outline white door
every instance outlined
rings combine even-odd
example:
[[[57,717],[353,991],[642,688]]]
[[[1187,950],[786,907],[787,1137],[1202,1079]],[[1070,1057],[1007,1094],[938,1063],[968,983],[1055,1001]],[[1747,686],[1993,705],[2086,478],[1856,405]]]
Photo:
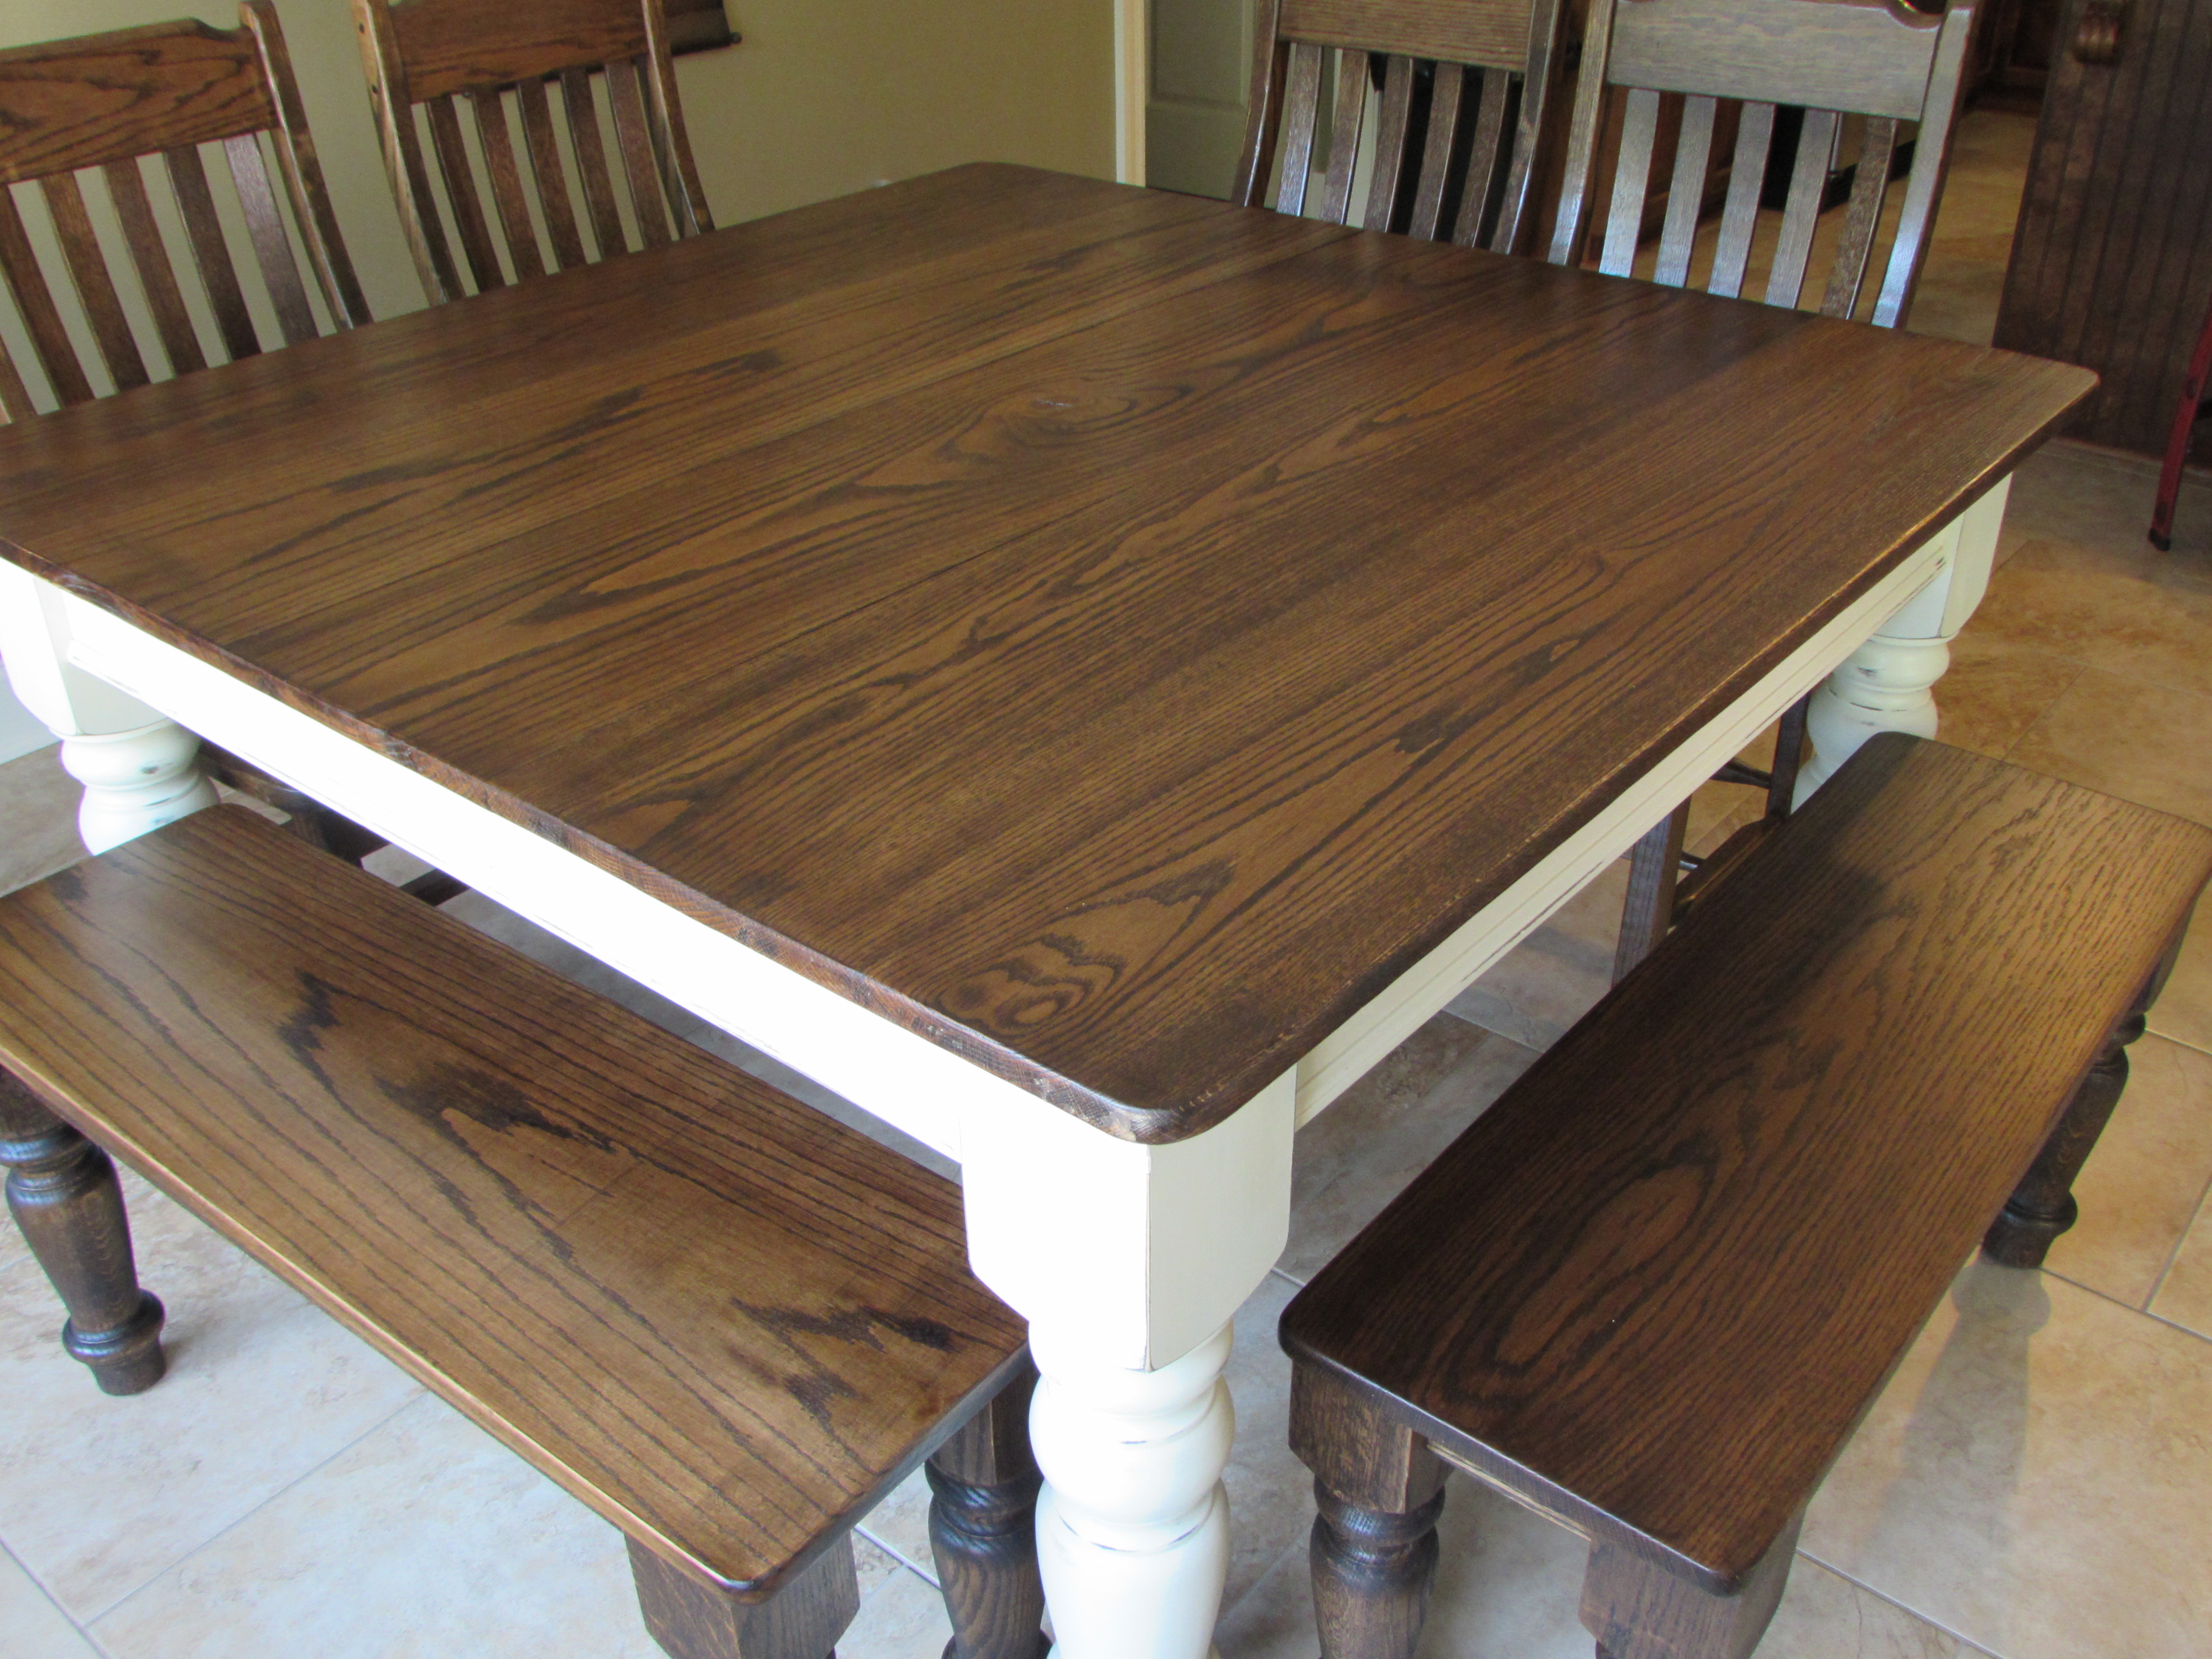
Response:
[[[1228,195],[1243,143],[1251,59],[1255,0],[1146,0],[1149,6],[1148,70],[1145,100],[1146,179],[1152,185],[1219,198]]]

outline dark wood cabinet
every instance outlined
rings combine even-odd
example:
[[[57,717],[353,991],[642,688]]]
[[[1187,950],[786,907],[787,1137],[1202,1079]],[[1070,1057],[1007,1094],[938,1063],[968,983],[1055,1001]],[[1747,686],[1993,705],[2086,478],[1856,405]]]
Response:
[[[2068,428],[2070,435],[2141,453],[2162,453],[2191,351],[2212,298],[2212,0],[2069,0],[2037,137],[1996,335],[1997,345],[2091,367],[2104,384]]]

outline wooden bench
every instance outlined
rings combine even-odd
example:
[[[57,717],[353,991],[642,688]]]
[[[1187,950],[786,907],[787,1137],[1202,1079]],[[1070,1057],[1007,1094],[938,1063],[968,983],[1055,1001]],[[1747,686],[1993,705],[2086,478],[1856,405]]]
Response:
[[[1936,744],[1887,735],[1869,744],[1307,1287],[1284,1313],[1280,1337],[1295,1362],[1291,1444],[1316,1474],[1315,1599],[1330,1659],[1402,1659],[1413,1652],[1433,1574],[1445,1468],[1459,1468],[1590,1538],[1582,1618],[1611,1659],[1740,1659],[1755,1646],[1783,1591],[1804,1507],[1985,1228],[1996,1254],[2033,1259],[2069,1220],[2063,1194],[2118,1092],[2124,1058],[2212,865],[2212,831]]]
[[[1024,1327],[969,1274],[956,1186],[238,807],[200,813],[0,902],[0,1115],[12,1207],[71,1313],[64,1341],[115,1393],[148,1387],[161,1376],[160,1304],[138,1289],[112,1165],[83,1136],[122,1158],[627,1534],[646,1623],[680,1659],[823,1659],[858,1607],[849,1528],[926,1456],[937,1496],[932,1518],[961,1659],[1037,1659],[1042,1607],[1030,1528],[1039,1481],[1027,1449]]]

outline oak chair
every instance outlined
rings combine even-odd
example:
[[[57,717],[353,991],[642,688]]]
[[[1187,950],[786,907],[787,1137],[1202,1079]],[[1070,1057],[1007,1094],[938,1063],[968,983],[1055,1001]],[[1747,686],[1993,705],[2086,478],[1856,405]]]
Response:
[[[1335,97],[1322,191],[1321,217],[1347,223],[1373,76],[1380,76],[1380,108],[1362,226],[1511,252],[1521,229],[1553,59],[1559,0],[1402,0],[1382,8],[1363,0],[1266,0],[1257,21],[1249,123],[1233,201],[1260,206],[1279,167],[1272,207],[1291,215],[1304,212],[1328,59],[1335,58]]]
[[[1972,0],[1957,0],[1940,16],[1911,11],[1888,0],[1593,0],[1583,43],[1562,196],[1549,257],[1557,264],[1581,258],[1606,106],[1614,88],[1626,93],[1619,150],[1599,238],[1598,270],[1611,275],[1635,275],[1648,228],[1655,145],[1666,100],[1681,100],[1651,280],[1681,288],[1698,276],[1708,293],[1741,298],[1757,249],[1766,256],[1765,303],[1798,307],[1829,191],[1831,158],[1848,123],[1862,135],[1819,310],[1831,318],[1859,316],[1906,123],[1916,126],[1894,231],[1869,319],[1884,328],[1901,324],[1923,266],[1946,167],[1974,14]],[[1614,977],[1626,974],[1662,936],[1674,914],[1686,805],[1648,835],[1635,854]],[[1804,743],[1806,708],[1802,702],[1783,717],[1771,771],[1733,763],[1717,776],[1766,791],[1764,817],[1712,856],[1717,866],[1739,856],[1790,812]],[[1759,210],[1778,106],[1804,110],[1785,202],[1778,217]],[[1698,234],[1724,115],[1735,125],[1717,234],[1707,252]]]
[[[672,64],[665,0],[354,0],[371,98],[401,219],[426,290],[437,301],[469,293],[446,232],[449,217],[470,283],[477,293],[714,228],[689,145]],[[605,91],[618,169],[611,168],[595,85]],[[424,129],[439,187],[425,156]]]
[[[1446,1471],[1457,1470],[1583,1534],[1590,1545],[1580,1608],[1601,1659],[1747,1659],[1783,1595],[1807,1502],[1976,1245],[2002,1265],[2031,1267],[2075,1217],[2069,1188],[2121,1091],[2127,1060],[2212,867],[2212,830],[1942,744],[1888,732],[1875,738],[1303,1290],[1282,1316],[1280,1339],[1295,1362],[1290,1441],[1316,1476],[1313,1595],[1328,1659],[1412,1659],[1435,1574]]]
[[[20,362],[0,344],[0,419],[16,420],[37,410],[27,368],[53,404],[75,405],[100,394],[96,373],[118,392],[149,383],[160,362],[175,375],[258,354],[269,342],[255,317],[256,300],[283,345],[313,338],[328,325],[343,330],[370,319],[329,200],[270,0],[244,0],[234,31],[187,20],[0,51],[0,267],[31,361]],[[58,270],[40,258],[13,187],[34,185],[51,224]],[[238,260],[208,166],[211,149],[235,196],[251,258]],[[121,257],[112,264],[94,228],[97,196],[104,195],[121,234]],[[72,295],[93,350],[80,355],[64,318]],[[98,172],[99,186],[89,198],[82,175]]]

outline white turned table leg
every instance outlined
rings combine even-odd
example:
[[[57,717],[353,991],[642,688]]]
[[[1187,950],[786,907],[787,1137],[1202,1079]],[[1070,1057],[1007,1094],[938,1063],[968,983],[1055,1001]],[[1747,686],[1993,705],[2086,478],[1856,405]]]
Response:
[[[1949,643],[1965,625],[1987,590],[2010,483],[2002,481],[1942,533],[1953,544],[1942,570],[1901,607],[1814,692],[1808,709],[1808,730],[1813,752],[1800,775],[1796,799],[1802,802],[1878,732],[1893,731],[1933,738],[1940,724],[1933,689],[1949,665]]]
[[[1037,1515],[1040,1556],[1060,1659],[1206,1659],[1226,1578],[1231,1518],[1220,1481],[1234,1436],[1235,1413],[1222,1373],[1230,1352],[1229,1321],[1278,1258],[1287,1234],[1296,1076],[1288,1073],[1226,1121],[1188,1140],[1151,1147],[1114,1139],[1037,1101],[977,1095],[963,1132],[963,1177],[971,1259],[981,1279],[1028,1318],[1042,1380],[1032,1408],[1033,1443],[1047,1483]]]
[[[1223,1372],[1231,1346],[1227,1328],[1175,1363],[1149,1373],[1097,1364],[1079,1353],[1064,1354],[1047,1328],[1032,1325],[1032,1349],[1042,1374],[1030,1414],[1033,1447],[1048,1483],[1037,1516],[1040,1562],[1060,1659],[1122,1659],[1125,1655],[1198,1659],[1209,1653],[1229,1559],[1229,1509],[1221,1476],[1230,1457],[1236,1417]]]
[[[60,757],[64,769],[86,787],[77,821],[87,850],[98,854],[217,802],[216,791],[196,763],[201,739],[173,721],[160,720],[124,732],[64,734]]]
[[[200,739],[144,703],[76,667],[69,659],[69,631],[58,592],[14,566],[0,564],[0,653],[18,699],[62,740],[61,763],[86,788],[79,815],[80,833],[89,852],[98,854],[216,802],[215,789],[196,764]]]

